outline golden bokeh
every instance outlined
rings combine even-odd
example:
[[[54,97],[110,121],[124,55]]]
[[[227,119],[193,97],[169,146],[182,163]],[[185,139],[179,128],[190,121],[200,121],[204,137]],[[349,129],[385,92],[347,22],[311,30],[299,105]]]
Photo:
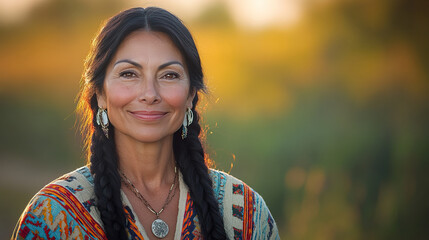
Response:
[[[427,145],[429,133],[429,93],[428,5],[425,1],[317,0],[308,1],[252,0],[246,2],[235,0],[144,1],[84,0],[21,0],[0,2],[0,25],[0,193],[1,197],[0,238],[8,238],[20,213],[33,194],[51,180],[85,163],[80,137],[75,127],[75,102],[85,58],[92,39],[103,21],[120,10],[133,6],[161,6],[177,14],[191,30],[200,52],[209,93],[203,97],[200,107],[203,113],[208,158],[215,162],[216,167],[242,179],[264,197],[278,225],[283,239],[424,239],[427,219],[429,152]]]

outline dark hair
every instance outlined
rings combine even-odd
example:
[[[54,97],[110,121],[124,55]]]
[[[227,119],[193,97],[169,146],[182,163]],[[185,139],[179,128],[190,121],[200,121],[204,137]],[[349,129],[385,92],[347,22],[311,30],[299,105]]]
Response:
[[[109,138],[105,137],[100,127],[96,123],[95,116],[98,108],[96,92],[102,92],[106,69],[108,65],[123,39],[132,32],[140,29],[164,33],[169,36],[172,41],[184,57],[190,77],[190,89],[197,92],[193,100],[193,107],[194,121],[188,128],[188,136],[184,141],[181,137],[181,128],[173,134],[173,147],[176,163],[182,172],[183,178],[189,189],[200,223],[204,239],[226,239],[223,221],[218,204],[215,199],[203,148],[199,137],[201,130],[199,123],[199,116],[195,109],[198,102],[198,92],[204,91],[203,75],[199,55],[193,39],[189,31],[177,17],[165,10],[153,7],[147,8],[134,8],[123,11],[109,19],[93,41],[90,52],[85,62],[85,68],[81,83],[81,88],[78,97],[78,111],[81,115],[81,131],[84,136],[91,171],[94,176],[94,189],[97,199],[97,207],[100,213],[108,239],[127,239],[125,227],[126,220],[121,200],[120,191],[121,183],[118,171],[118,158],[115,145],[113,126],[109,127]]]

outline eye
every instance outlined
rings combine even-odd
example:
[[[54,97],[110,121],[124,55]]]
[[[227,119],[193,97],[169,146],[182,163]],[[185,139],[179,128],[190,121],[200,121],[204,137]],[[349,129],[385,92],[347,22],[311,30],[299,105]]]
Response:
[[[120,73],[119,76],[121,77],[128,78],[126,79],[137,77],[137,75],[132,71],[124,71]]]
[[[160,78],[170,80],[176,79],[181,77],[180,76],[178,73],[173,72],[169,72],[165,74]]]

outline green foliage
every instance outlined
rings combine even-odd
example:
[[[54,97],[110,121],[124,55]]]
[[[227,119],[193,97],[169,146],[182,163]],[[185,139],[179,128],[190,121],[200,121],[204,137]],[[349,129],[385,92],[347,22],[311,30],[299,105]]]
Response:
[[[204,10],[190,25],[199,46],[208,83],[217,101],[211,103],[204,114],[209,127],[207,136],[208,150],[217,167],[243,180],[263,196],[275,218],[284,239],[425,239],[428,213],[429,155],[428,59],[427,4],[422,1],[383,1],[332,1],[326,4],[307,6],[305,16],[297,25],[284,29],[242,30],[235,26],[226,5],[217,3]],[[10,179],[0,178],[1,211],[0,238],[7,238],[26,202],[47,181],[85,163],[81,148],[80,137],[75,127],[73,99],[77,91],[85,52],[100,22],[123,6],[116,1],[61,1],[48,2],[36,8],[28,20],[17,25],[0,27],[0,163],[4,169],[15,169]],[[22,179],[33,184],[24,188]]]

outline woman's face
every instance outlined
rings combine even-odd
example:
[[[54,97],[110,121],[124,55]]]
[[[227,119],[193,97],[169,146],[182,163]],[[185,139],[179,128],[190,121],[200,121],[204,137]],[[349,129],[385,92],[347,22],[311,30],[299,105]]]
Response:
[[[106,73],[103,92],[97,94],[98,105],[102,108],[106,108],[110,122],[114,126],[116,138],[123,137],[142,142],[155,142],[171,136],[179,129],[183,121],[186,108],[192,107],[192,100],[195,94],[190,92],[190,82],[187,69],[182,55],[167,35],[163,33],[139,30],[132,33],[123,40],[107,68]]]

